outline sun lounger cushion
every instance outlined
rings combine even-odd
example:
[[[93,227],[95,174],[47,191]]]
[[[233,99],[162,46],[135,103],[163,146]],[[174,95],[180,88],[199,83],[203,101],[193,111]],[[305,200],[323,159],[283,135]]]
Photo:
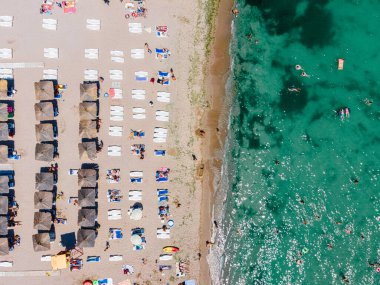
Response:
[[[133,119],[146,119],[146,115],[144,114],[133,114],[132,118],[133,116]]]
[[[154,137],[153,142],[158,143],[166,143],[166,138],[155,138]]]

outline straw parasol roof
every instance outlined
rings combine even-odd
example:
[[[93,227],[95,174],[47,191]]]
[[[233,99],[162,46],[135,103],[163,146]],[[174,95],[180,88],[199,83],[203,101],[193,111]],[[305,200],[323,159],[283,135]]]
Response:
[[[53,199],[53,193],[44,191],[39,191],[41,192],[35,192],[34,195],[34,205],[35,209],[52,209]]]
[[[36,119],[37,121],[52,120],[54,119],[54,112],[53,103],[49,102],[39,102],[41,103],[36,103],[34,106]]]
[[[8,104],[6,103],[0,103],[0,121],[7,121],[8,119]]]
[[[96,143],[94,142],[83,142],[78,144],[79,155],[80,159],[84,160],[88,159],[91,160],[95,160],[97,157]]]
[[[49,162],[53,160],[54,158],[54,145],[50,144],[47,144],[37,143],[35,149],[35,158],[36,160]]]
[[[83,102],[79,104],[80,118],[80,120],[93,120],[97,118],[97,111],[98,113],[97,103],[95,102]]]
[[[9,133],[8,124],[6,123],[0,123],[0,140],[8,140],[9,138]]]
[[[8,97],[8,81],[5,79],[0,79],[0,97]]]
[[[45,251],[50,250],[50,238],[48,233],[39,233],[41,234],[36,234],[32,236],[33,244],[34,251],[38,252],[39,251]]]
[[[0,216],[0,235],[7,235],[8,233],[8,222],[7,217],[3,216]]]
[[[81,120],[79,124],[79,135],[83,138],[91,139],[97,137],[97,134],[96,121],[88,120]]]
[[[8,255],[9,253],[9,245],[8,238],[4,237],[0,238],[0,255]]]
[[[97,178],[97,174],[96,170],[92,169],[79,169],[78,172],[78,185],[81,187],[85,187],[92,188],[96,187]]]
[[[41,81],[39,82],[35,82],[34,84],[35,90],[36,100],[53,100],[54,98],[54,86],[52,81]]]
[[[8,146],[6,145],[0,145],[0,163],[6,163],[8,160]]]
[[[9,204],[8,197],[6,196],[0,196],[0,214],[4,215],[8,213]]]
[[[95,207],[95,203],[96,193],[95,189],[87,188],[83,189],[80,189],[78,192],[78,202],[80,207]]]
[[[37,142],[40,142],[53,141],[54,139],[53,125],[51,124],[39,124],[35,125],[35,130],[36,138]]]
[[[96,234],[95,230],[85,229],[79,229],[77,233],[77,246],[81,248],[88,247],[94,247],[95,244]]]
[[[83,101],[96,101],[98,96],[98,88],[96,83],[82,83],[84,84],[80,84],[80,100]]]
[[[53,190],[54,181],[54,177],[53,173],[36,173],[35,176],[35,188],[38,190],[49,190],[49,191]]]
[[[47,212],[35,212],[34,215],[34,229],[40,230],[44,230],[48,231],[51,229],[52,221],[52,217],[51,213]]]
[[[78,225],[82,227],[91,227],[95,226],[95,222],[97,217],[96,214],[96,210],[94,209],[81,209],[79,210],[78,211]]]
[[[0,176],[0,193],[3,194],[8,194],[9,192],[9,177],[7,176]]]

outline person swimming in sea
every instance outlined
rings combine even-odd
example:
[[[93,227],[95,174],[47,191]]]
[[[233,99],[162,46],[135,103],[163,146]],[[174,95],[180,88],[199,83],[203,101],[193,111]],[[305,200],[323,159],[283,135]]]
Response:
[[[297,88],[291,87],[293,88],[288,88],[288,91],[291,92],[295,92],[299,93],[301,90],[301,88]]]
[[[350,116],[350,109],[347,107],[345,107],[345,114],[346,118],[349,118]]]

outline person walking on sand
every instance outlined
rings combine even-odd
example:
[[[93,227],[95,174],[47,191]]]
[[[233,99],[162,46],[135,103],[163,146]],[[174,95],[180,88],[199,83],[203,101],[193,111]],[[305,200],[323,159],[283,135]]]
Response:
[[[106,251],[110,248],[110,244],[107,240],[106,242],[106,246],[104,250],[105,251]]]

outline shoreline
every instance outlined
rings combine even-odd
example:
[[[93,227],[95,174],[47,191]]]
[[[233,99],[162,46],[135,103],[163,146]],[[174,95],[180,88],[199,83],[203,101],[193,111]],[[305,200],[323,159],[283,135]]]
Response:
[[[218,7],[217,16],[215,20],[216,27],[214,33],[207,69],[209,75],[205,82],[206,93],[209,104],[209,108],[203,115],[200,121],[201,128],[206,130],[205,140],[201,143],[201,154],[204,165],[204,175],[201,183],[202,187],[200,234],[200,252],[202,255],[200,262],[201,267],[199,280],[201,284],[212,284],[209,265],[207,259],[209,252],[205,245],[206,241],[212,239],[214,226],[213,219],[214,202],[217,184],[219,184],[224,144],[227,133],[228,113],[229,100],[226,100],[226,86],[230,71],[230,63],[231,63],[229,51],[231,36],[231,25],[233,18],[231,12],[233,5],[233,0],[220,0]]]

